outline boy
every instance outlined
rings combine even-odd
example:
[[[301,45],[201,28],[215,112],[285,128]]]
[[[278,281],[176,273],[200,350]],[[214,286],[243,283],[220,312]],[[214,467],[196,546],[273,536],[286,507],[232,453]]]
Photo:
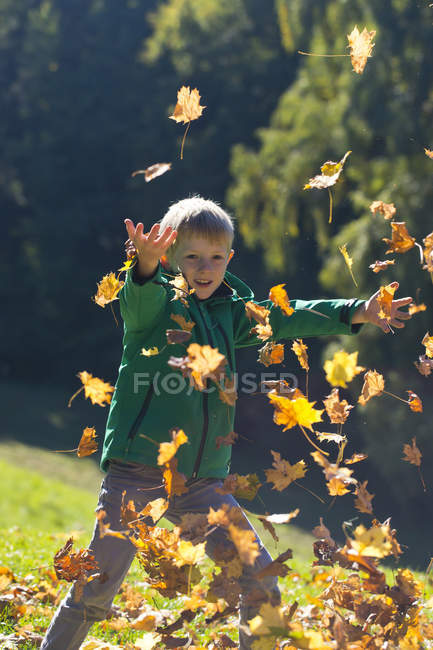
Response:
[[[217,348],[225,357],[231,372],[235,372],[235,348],[263,344],[251,331],[253,325],[245,313],[245,302],[254,299],[251,290],[241,281],[226,270],[233,253],[232,245],[234,230],[230,216],[213,202],[197,197],[174,203],[161,221],[145,234],[142,222],[135,226],[131,220],[125,219],[126,230],[137,254],[137,264],[128,274],[120,295],[120,306],[124,324],[123,356],[109,414],[101,464],[107,474],[102,484],[97,510],[105,510],[105,520],[113,530],[121,530],[120,511],[122,492],[126,491],[125,501],[133,500],[138,512],[151,500],[166,496],[161,471],[157,463],[158,445],[169,438],[169,431],[182,427],[189,439],[177,451],[178,471],[187,478],[188,492],[171,498],[164,516],[177,525],[185,513],[208,513],[210,507],[217,511],[224,503],[238,511],[243,529],[253,530],[234,497],[215,492],[229,471],[231,446],[216,445],[216,436],[227,436],[233,430],[234,408],[222,402],[217,390],[191,390],[179,371],[173,371],[167,363],[170,356],[185,356],[185,347],[178,344],[167,345],[166,330],[176,328],[173,315],[194,323],[189,341]],[[41,650],[75,650],[80,646],[93,622],[104,619],[134,557],[135,548],[129,540],[100,535],[96,525],[90,548],[106,581],[93,580],[86,585],[79,600],[74,600],[74,586],[61,605],[48,630]],[[355,334],[363,322],[370,322],[389,332],[387,323],[378,318],[377,292],[368,300],[342,300],[290,301],[295,313],[288,317],[268,300],[260,303],[269,309],[273,340],[331,334]],[[242,565],[240,607],[240,649],[247,650],[255,639],[249,634],[248,621],[256,615],[261,602],[267,599],[276,604],[280,600],[276,578],[255,579],[253,575],[272,561],[254,530],[260,552],[253,566]],[[216,526],[206,538],[206,552],[211,557],[232,546],[224,528]],[[410,315],[398,309],[412,301],[411,297],[393,301],[391,327],[401,328]],[[193,291],[174,301],[175,289],[169,282],[180,270]],[[160,351],[156,356],[143,356],[140,350],[155,347]]]

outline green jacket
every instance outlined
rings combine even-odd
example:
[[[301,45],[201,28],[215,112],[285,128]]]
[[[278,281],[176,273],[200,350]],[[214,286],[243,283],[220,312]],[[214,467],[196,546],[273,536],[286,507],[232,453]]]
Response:
[[[189,440],[177,450],[178,470],[190,478],[205,477],[225,478],[229,471],[232,446],[216,446],[216,436],[225,436],[233,430],[234,408],[222,402],[215,386],[211,383],[209,391],[201,392],[191,387],[180,371],[174,370],[166,363],[171,356],[186,356],[185,346],[178,344],[167,345],[166,329],[181,329],[171,318],[171,314],[179,314],[195,323],[189,343],[208,344],[224,354],[232,372],[236,372],[235,349],[264,343],[249,332],[255,324],[246,315],[244,301],[254,300],[253,292],[240,280],[227,271],[225,279],[230,288],[224,282],[210,298],[201,301],[193,294],[187,297],[188,308],[179,300],[172,300],[175,290],[159,266],[154,276],[143,282],[134,282],[132,272],[128,272],[125,283],[119,295],[121,312],[124,322],[123,354],[107,423],[101,466],[105,470],[109,458],[157,466],[158,447],[161,442],[170,440],[170,430],[181,427],[187,435]],[[295,311],[289,318],[268,300],[257,303],[270,309],[270,322],[274,333],[273,340],[334,334],[353,334],[359,330],[360,325],[350,326],[352,314],[362,301],[356,300],[290,300]],[[160,353],[153,356],[142,356],[141,349],[157,347]],[[328,318],[301,309],[312,308]]]

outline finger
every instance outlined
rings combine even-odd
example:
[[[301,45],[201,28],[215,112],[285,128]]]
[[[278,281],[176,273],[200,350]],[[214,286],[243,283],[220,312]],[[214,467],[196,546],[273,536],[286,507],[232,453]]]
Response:
[[[157,223],[152,226],[152,227],[149,232],[147,237],[149,242],[154,242],[157,238],[159,233],[160,227],[158,223]]]
[[[127,231],[129,239],[132,240],[135,235],[135,229],[136,231],[134,224],[131,219],[127,218],[124,221]]]
[[[411,303],[413,300],[413,298],[411,297],[406,297],[404,298],[398,299],[393,301],[394,304],[399,307],[402,306],[404,306]]]
[[[394,318],[397,318],[403,320],[408,320],[412,318],[412,315],[407,312],[396,311],[394,315]]]
[[[405,327],[404,323],[399,322],[401,321],[396,320],[392,320],[391,323],[392,326],[396,328],[400,329]]]
[[[177,235],[177,231],[173,230],[172,231],[171,227],[169,231],[166,230],[161,237],[161,243],[163,243],[165,247],[169,247],[175,240]]]

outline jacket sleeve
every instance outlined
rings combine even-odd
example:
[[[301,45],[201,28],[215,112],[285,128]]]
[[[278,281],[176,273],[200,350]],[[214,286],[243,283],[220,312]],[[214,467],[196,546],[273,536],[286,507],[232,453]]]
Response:
[[[167,302],[167,292],[163,285],[160,264],[154,274],[151,278],[142,279],[136,278],[134,268],[127,272],[125,283],[119,294],[120,308],[121,314],[125,324],[126,329],[131,332],[141,332],[150,329],[157,321]]]
[[[328,300],[319,300],[310,301],[298,300],[291,300],[290,305],[295,309],[291,316],[286,316],[279,307],[275,306],[270,300],[261,301],[256,303],[270,310],[269,321],[272,327],[273,335],[269,340],[293,339],[319,336],[345,334],[349,335],[358,333],[363,324],[352,325],[352,318],[355,311],[364,301],[355,299],[347,300],[340,299]],[[263,345],[263,341],[250,334],[250,330],[257,324],[254,320],[250,321],[242,303],[237,303],[234,329],[235,347],[239,348],[256,345]]]

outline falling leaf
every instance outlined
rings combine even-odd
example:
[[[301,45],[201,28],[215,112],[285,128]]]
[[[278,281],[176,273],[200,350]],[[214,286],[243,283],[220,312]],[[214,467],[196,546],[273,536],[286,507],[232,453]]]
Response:
[[[103,276],[101,281],[97,285],[97,292],[93,299],[95,303],[104,308],[106,304],[110,303],[118,298],[118,294],[125,282],[119,280],[113,272]]]
[[[355,453],[349,458],[344,460],[345,465],[346,464],[352,464],[360,462],[366,459],[367,459],[368,455],[363,453]]]
[[[285,284],[280,284],[271,288],[269,292],[269,298],[275,306],[281,307],[280,308],[286,316],[291,316],[294,312],[294,308],[290,307],[290,302],[285,289],[284,290]]]
[[[96,437],[95,428],[91,427],[86,427],[83,431],[83,433],[78,446],[77,453],[78,458],[85,457],[90,455],[96,452],[98,448],[98,443],[94,441]]]
[[[375,495],[368,492],[366,488],[368,481],[364,481],[363,483],[358,485],[355,490],[355,496],[356,494],[355,503],[355,507],[361,512],[368,514],[372,514],[373,512],[371,502]]]
[[[394,203],[385,203],[382,201],[375,201],[370,204],[370,210],[373,215],[377,212],[383,215],[386,220],[392,219],[396,213],[396,209]]]
[[[380,395],[384,390],[385,383],[382,375],[374,370],[368,370],[364,376],[364,383],[362,389],[361,394],[358,400],[359,404],[365,405],[372,397]]]
[[[411,303],[408,307],[408,314],[413,315],[420,312],[426,311],[427,307],[424,303],[417,304]]]
[[[216,448],[219,449],[222,445],[229,446],[235,443],[238,437],[238,434],[233,431],[226,436],[217,436],[216,439]]]
[[[422,268],[428,270],[432,275],[433,273],[433,231],[423,239],[424,248],[423,253],[423,259],[425,263]],[[433,274],[431,278],[433,279]]]
[[[392,234],[392,239],[382,238],[382,239],[389,247],[386,253],[404,253],[406,252],[415,246],[415,238],[409,235],[405,222],[391,222]]]
[[[139,170],[132,172],[131,176],[134,177],[140,174],[145,174],[145,181],[149,182],[155,178],[162,175],[171,169],[171,163],[156,163],[143,170]]]
[[[292,482],[304,477],[306,470],[305,463],[302,459],[293,465],[281,458],[280,453],[271,450],[274,460],[272,464],[274,469],[266,469],[265,471],[267,482],[273,483],[273,489],[281,491],[288,487]]]
[[[351,151],[347,151],[343,157],[339,162],[327,161],[321,167],[322,174],[309,179],[308,183],[304,185],[304,190],[313,188],[318,189],[326,189],[334,185],[338,181],[346,160],[351,153]]]
[[[414,362],[414,364],[417,368],[420,373],[424,376],[429,376],[431,373],[433,369],[433,359],[429,359],[424,355],[420,355],[419,358],[419,362]]]
[[[301,366],[307,372],[309,371],[309,367],[307,351],[308,347],[304,344],[302,339],[296,339],[293,343],[291,348],[296,355]]]
[[[326,360],[323,367],[326,373],[326,380],[333,386],[340,386],[347,389],[347,382],[351,382],[354,377],[366,368],[357,365],[358,351],[352,353],[348,353],[343,350],[339,350],[334,355],[333,360]]]
[[[345,467],[340,467],[338,463],[330,463],[321,452],[316,451],[311,453],[314,459],[323,469],[325,477],[328,482],[327,485],[331,495],[336,496],[342,495],[348,491],[346,486],[353,484],[357,484],[357,480],[352,477],[353,470]]]
[[[263,364],[267,367],[273,364],[278,364],[284,361],[284,344],[277,344],[273,342],[267,342],[263,347],[258,350],[259,354],[258,361]]]
[[[182,141],[180,158],[183,159],[183,148],[187,132],[191,122],[201,116],[205,106],[200,105],[200,101],[201,97],[197,88],[190,90],[190,87],[182,86],[178,92],[177,97],[177,102],[173,114],[169,118],[187,125],[184,136]]]
[[[257,517],[262,521],[265,520],[273,524],[280,525],[289,523],[292,519],[296,518],[300,511],[298,507],[295,510],[289,513],[285,514],[277,514],[265,516],[261,516]]]
[[[229,535],[237,550],[240,558],[243,563],[249,565],[253,565],[259,554],[259,549],[255,534],[252,530],[245,530],[238,527],[231,523],[228,527]]]
[[[158,465],[163,465],[169,462],[175,455],[179,447],[187,442],[188,442],[188,438],[182,429],[173,429],[170,433],[172,438],[172,442],[164,442],[159,445],[159,453],[157,461]]]
[[[433,151],[426,148],[424,148],[425,153],[429,158],[433,159]]]
[[[167,343],[170,344],[183,344],[190,340],[192,335],[189,331],[174,329],[166,329]]]
[[[255,498],[261,485],[261,484],[256,473],[248,474],[243,476],[238,474],[229,474],[225,479],[221,488],[216,488],[216,492],[219,494],[233,494],[236,499],[242,499],[251,500]]]
[[[395,264],[395,260],[390,260],[378,261],[378,260],[373,264],[369,265],[369,267],[374,273],[378,273],[383,270],[387,269],[389,265],[391,265]]]
[[[319,410],[312,408],[316,402],[310,402],[304,397],[302,397],[292,400],[283,396],[276,395],[272,393],[268,393],[268,397],[275,408],[274,417],[274,422],[279,425],[284,425],[284,431],[285,431],[297,425],[304,426],[312,431],[312,424],[323,420],[321,416],[324,410]]]
[[[391,533],[389,525],[385,524],[373,525],[370,529],[366,529],[363,525],[358,526],[354,532],[354,539],[350,539],[350,545],[361,555],[378,558],[386,557],[392,553],[392,548]]]
[[[191,371],[191,376],[194,381],[194,386],[199,390],[204,390],[206,386],[204,381],[208,378],[218,381],[220,372],[222,373],[226,365],[226,358],[216,349],[208,345],[201,346],[196,343],[191,343],[187,349],[188,355],[188,360],[187,365]]]
[[[427,357],[432,358],[433,358],[433,336],[431,337],[428,331],[424,336],[422,343],[426,348],[426,353]]]
[[[374,30],[370,32],[364,26],[364,30],[360,33],[357,26],[355,26],[351,33],[347,35],[350,51],[351,60],[354,71],[358,74],[362,74],[364,70],[367,60],[371,55],[372,50],[374,46],[373,39],[377,32]]]
[[[182,315],[176,314],[172,313],[174,314],[170,314],[170,318],[178,324],[179,324],[182,329],[186,331],[191,332],[194,326],[195,326],[195,322],[191,320],[190,321],[186,321],[186,320]]]
[[[416,437],[413,437],[411,445],[404,443],[403,452],[406,456],[402,459],[408,462],[419,467],[421,463],[422,454],[416,444]]]
[[[186,306],[188,306],[187,297],[195,292],[195,289],[190,289],[187,281],[181,273],[176,275],[174,279],[169,281],[169,284],[173,286],[174,290],[174,296],[171,301],[179,300]],[[175,315],[171,315],[172,318]]]
[[[389,321],[391,320],[392,306],[393,299],[396,287],[390,284],[385,286],[381,286],[379,291],[379,295],[376,300],[380,309],[378,313],[379,318]]]
[[[85,398],[90,398],[92,404],[97,404],[101,406],[105,406],[105,403],[110,404],[114,387],[100,379],[91,375],[91,374],[86,371],[82,371],[77,374],[83,385],[70,399],[68,403],[69,408],[76,395],[84,389],[85,394]]]
[[[332,423],[345,423],[353,406],[348,404],[347,400],[342,400],[340,401],[338,388],[334,388],[331,392],[323,401],[327,413],[329,418]]]
[[[71,582],[87,576],[87,572],[97,570],[98,565],[90,551],[87,549],[80,549],[76,552],[72,551],[74,541],[72,537],[67,540],[63,547],[55,554],[53,563],[55,572],[58,579]]]
[[[330,496],[342,496],[346,494],[350,491],[347,487],[346,482],[342,479],[338,477],[334,477],[326,483]]]
[[[158,355],[159,353],[159,351],[157,347],[153,347],[148,349],[142,348],[141,351],[141,355],[144,356],[148,357]]]
[[[128,259],[124,262],[122,267],[117,270],[121,272],[126,271],[127,271],[131,269],[135,263],[135,258],[131,259]]]
[[[218,385],[219,397],[223,403],[227,404],[230,406],[234,406],[237,399],[236,382],[236,377],[235,375],[230,379],[224,376],[223,383]]]
[[[343,257],[348,268],[354,283],[356,287],[358,287],[357,283],[353,274],[352,267],[353,263],[353,259],[349,256],[346,246],[348,245],[346,244],[343,245],[338,247]]]
[[[150,516],[155,524],[161,519],[161,518],[167,509],[169,504],[167,500],[163,498],[157,498],[157,499],[150,501],[140,513],[139,512],[140,517],[145,517]]]
[[[185,484],[186,482],[186,477],[177,471],[177,466],[178,462],[177,458],[172,458],[165,466],[163,473],[163,476],[165,489],[169,498],[175,495],[181,495],[189,491]]]
[[[298,389],[291,388],[289,384],[284,380],[265,380],[261,382],[261,386],[262,392],[266,391],[263,389],[268,389],[278,395],[285,395],[289,397],[298,397],[302,396],[302,392]]]
[[[345,436],[343,436],[339,434],[326,432],[322,432],[316,431],[316,433],[317,437],[320,442],[330,442],[330,441],[334,442],[339,445],[345,440]]]
[[[270,310],[251,301],[245,303],[246,313],[249,319],[253,318],[258,324],[258,325],[250,330],[250,334],[255,334],[259,339],[264,341],[272,336],[273,332],[269,320]]]
[[[409,394],[409,400],[408,400],[410,408],[412,411],[421,413],[423,410],[422,402],[418,395],[409,390],[405,391]]]

